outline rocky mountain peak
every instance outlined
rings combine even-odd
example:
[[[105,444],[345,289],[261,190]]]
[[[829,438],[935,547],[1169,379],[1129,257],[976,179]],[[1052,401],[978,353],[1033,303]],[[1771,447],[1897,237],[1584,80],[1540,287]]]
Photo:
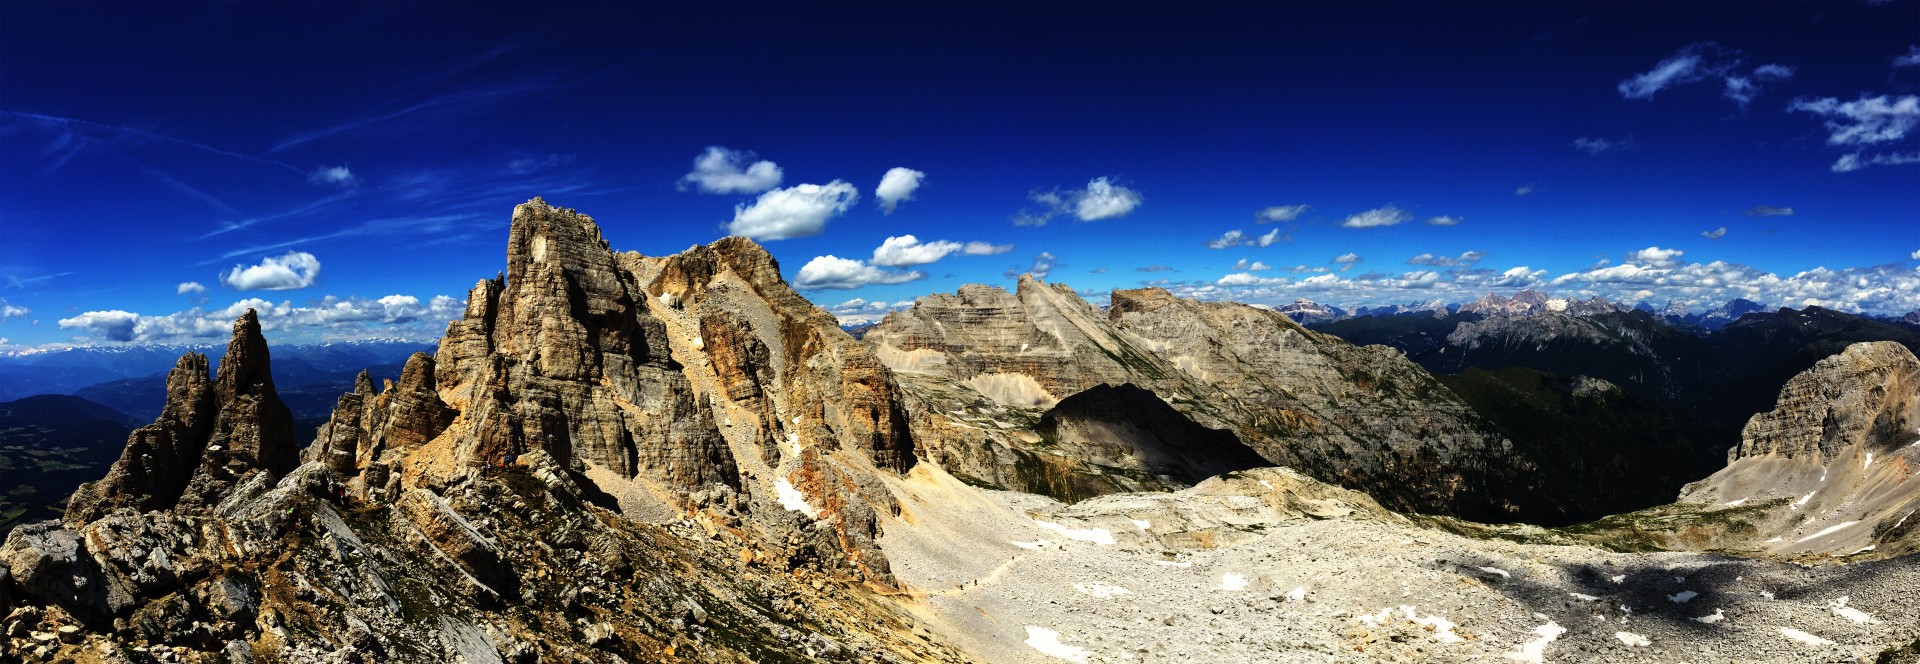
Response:
[[[1740,445],[1729,452],[1729,461],[1767,455],[1825,461],[1854,446],[1864,446],[1868,449],[1902,447],[1920,419],[1920,362],[1910,350],[1896,342],[1870,342],[1851,344],[1842,352],[1817,362],[1814,367],[1792,378],[1782,389],[1774,410],[1754,416],[1744,428]]]
[[[1117,321],[1125,314],[1131,312],[1148,312],[1175,303],[1178,299],[1163,288],[1152,287],[1139,289],[1117,289],[1112,291],[1108,313],[1109,319]]]

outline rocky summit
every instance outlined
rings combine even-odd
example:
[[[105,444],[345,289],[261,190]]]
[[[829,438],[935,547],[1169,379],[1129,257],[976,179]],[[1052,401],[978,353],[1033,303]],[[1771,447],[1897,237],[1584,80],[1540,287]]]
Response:
[[[1182,299],[1157,289],[1115,291],[1103,310],[1065,286],[1022,277],[1012,292],[980,285],[925,297],[855,339],[786,283],[772,254],[739,237],[661,257],[612,250],[591,217],[535,199],[514,208],[503,271],[476,284],[434,353],[413,354],[395,382],[361,377],[310,441],[296,441],[255,314],[240,316],[219,368],[190,352],[168,374],[165,405],[153,423],[135,430],[107,476],[73,494],[64,519],[18,526],[0,548],[0,658],[16,662],[956,662],[1779,661],[1897,660],[1920,648],[1919,568],[1913,522],[1920,361],[1899,344],[1856,344],[1787,382],[1772,410],[1752,417],[1727,466],[1668,506],[1559,529],[1473,522],[1560,519],[1580,512],[1569,482],[1605,482],[1633,465],[1582,463],[1592,444],[1550,452],[1515,443],[1440,380],[1396,351],[1306,330],[1280,311]],[[1582,378],[1569,397],[1596,399],[1621,388]]]

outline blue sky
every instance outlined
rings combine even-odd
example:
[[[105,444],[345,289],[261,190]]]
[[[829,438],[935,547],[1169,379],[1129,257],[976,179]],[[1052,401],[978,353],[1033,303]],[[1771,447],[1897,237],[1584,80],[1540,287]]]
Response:
[[[5,347],[219,338],[237,307],[261,307],[276,338],[298,341],[379,336],[436,337],[473,283],[500,270],[511,206],[535,196],[594,215],[615,248],[664,255],[735,232],[760,237],[807,296],[853,321],[970,281],[1006,285],[1026,270],[1091,294],[1155,283],[1186,296],[1277,304],[1304,297],[1341,306],[1470,298],[1532,286],[1556,295],[1713,306],[1732,297],[1894,314],[1920,307],[1920,3],[1653,4],[857,5],[0,4],[0,339]]]

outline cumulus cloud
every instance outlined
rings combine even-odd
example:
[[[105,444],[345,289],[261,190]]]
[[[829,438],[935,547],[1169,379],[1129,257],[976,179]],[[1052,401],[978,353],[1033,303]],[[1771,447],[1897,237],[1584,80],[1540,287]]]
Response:
[[[925,177],[924,172],[902,167],[893,167],[885,173],[875,191],[877,202],[885,214],[891,214],[896,208],[899,202],[913,200],[912,196],[922,183]]]
[[[1271,266],[1263,262],[1257,261],[1250,262],[1244,258],[1239,260],[1231,266],[1231,270],[1242,271],[1261,271],[1272,270]]]
[[[1488,284],[1488,287],[1497,288],[1527,288],[1541,285],[1541,279],[1547,274],[1547,270],[1532,270],[1525,266],[1520,266],[1507,270],[1500,274],[1498,279]]]
[[[177,285],[176,289],[177,295],[198,294],[205,293],[207,288],[198,282],[190,281],[188,282],[183,282]]]
[[[1412,215],[1391,205],[1357,213],[1349,216],[1343,221],[1341,225],[1348,228],[1364,228],[1388,226],[1396,225],[1412,219]]]
[[[1579,137],[1572,142],[1573,147],[1588,154],[1595,155],[1610,151],[1626,149],[1633,146],[1632,137],[1619,140],[1613,140],[1602,138]]]
[[[774,162],[755,159],[751,152],[736,151],[720,146],[711,146],[693,160],[693,170],[681,178],[679,186],[683,191],[690,186],[704,193],[721,194],[739,194],[764,192],[779,186],[783,177],[782,169]]]
[[[0,322],[17,317],[23,317],[27,315],[32,311],[28,308],[14,305],[3,299],[0,299]]]
[[[1364,261],[1362,257],[1352,252],[1348,252],[1334,258],[1329,261],[1330,262],[1343,265],[1339,270],[1344,272],[1350,269],[1354,266]]]
[[[1846,102],[1831,97],[1818,99],[1796,98],[1788,106],[1788,112],[1806,112],[1825,118],[1824,124],[1829,133],[1828,144],[1839,146],[1861,146],[1900,141],[1920,122],[1920,96],[1906,95],[1896,97],[1885,95],[1870,97],[1863,95],[1859,99]]]
[[[1470,267],[1476,264],[1486,256],[1485,252],[1474,250],[1469,250],[1456,257],[1426,253],[1409,258],[1405,263],[1417,265],[1448,268],[1463,267]]]
[[[1014,245],[1010,244],[995,244],[979,241],[969,241],[962,247],[962,253],[968,255],[995,255],[1005,253],[1012,250]]]
[[[102,339],[113,341],[132,341],[139,316],[135,313],[122,310],[108,310],[104,311],[89,311],[73,317],[59,320],[58,324],[61,329],[79,329],[87,331]]]
[[[840,180],[834,180],[825,185],[805,184],[765,192],[751,205],[736,205],[734,218],[726,227],[731,235],[751,237],[757,240],[775,240],[808,237],[820,234],[830,218],[844,213],[859,199],[855,186]]]
[[[1280,229],[1276,228],[1258,237],[1256,242],[1257,246],[1264,247],[1270,246],[1281,239]]]
[[[1778,207],[1767,205],[1756,205],[1744,211],[1747,216],[1758,217],[1785,216],[1794,216],[1795,210],[1791,207]]]
[[[290,290],[306,288],[314,284],[320,272],[321,264],[311,253],[294,251],[277,257],[267,257],[259,265],[247,266],[237,265],[221,275],[221,283],[236,290]]]
[[[853,298],[844,302],[826,308],[829,313],[835,315],[840,325],[862,325],[877,322],[890,312],[913,307],[914,301],[902,301],[891,303],[883,301],[869,301],[862,298]]]
[[[1041,252],[1035,256],[1031,266],[1023,270],[1017,267],[1006,269],[1005,276],[1013,279],[1023,272],[1029,274],[1038,279],[1045,279],[1058,264],[1057,257],[1049,252]],[[1104,271],[1104,267],[1099,271]]]
[[[1267,207],[1255,213],[1256,223],[1293,222],[1310,209],[1310,205],[1302,204],[1295,204]]]
[[[1136,190],[1115,184],[1107,176],[1091,179],[1084,189],[1041,191],[1030,192],[1029,200],[1039,205],[1039,209],[1024,209],[1015,215],[1013,223],[1023,226],[1044,226],[1057,216],[1069,213],[1084,222],[1124,216],[1143,203],[1143,196]]]
[[[871,285],[899,284],[924,279],[927,274],[916,270],[910,271],[888,270],[868,265],[858,260],[840,258],[830,255],[815,257],[800,269],[794,282],[795,287],[802,290],[849,290]]]
[[[949,254],[963,249],[964,245],[958,242],[946,241],[921,242],[914,236],[909,234],[885,239],[880,247],[875,249],[870,263],[874,265],[896,267],[922,265],[935,262]]]
[[[1910,254],[1910,260],[1920,260],[1920,250],[1916,250]]]
[[[329,185],[344,188],[353,186],[358,183],[358,179],[346,165],[322,167],[317,168],[308,174],[309,183],[320,185]]]
[[[1448,227],[1460,224],[1464,219],[1461,217],[1442,215],[1427,219],[1425,223],[1429,225]]]
[[[1236,229],[1226,232],[1221,236],[1207,243],[1208,248],[1219,250],[1254,244],[1242,231]]]
[[[1525,196],[1529,195],[1535,191],[1536,185],[1530,183],[1519,186],[1515,189],[1514,194],[1516,196]]]
[[[1675,266],[1680,262],[1678,258],[1686,252],[1676,249],[1664,249],[1657,247],[1649,247],[1642,250],[1630,252],[1626,256],[1626,261],[1659,268],[1670,268]]]
[[[1617,90],[1627,99],[1651,99],[1661,90],[1694,83],[1717,80],[1721,83],[1723,96],[1743,106],[1762,92],[1761,83],[1790,79],[1796,71],[1793,67],[1777,64],[1767,64],[1743,71],[1740,51],[1724,48],[1711,41],[1696,43],[1685,47],[1657,63],[1648,71],[1628,77],[1617,84]]]
[[[1710,231],[1704,231],[1700,233],[1701,237],[1711,240],[1718,240],[1724,237],[1728,232],[1726,227],[1720,227]]]

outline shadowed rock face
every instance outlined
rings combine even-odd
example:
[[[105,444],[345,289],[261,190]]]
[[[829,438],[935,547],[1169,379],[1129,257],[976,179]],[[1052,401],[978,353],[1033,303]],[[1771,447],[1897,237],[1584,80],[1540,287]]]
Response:
[[[1129,485],[1193,485],[1222,473],[1272,465],[1227,430],[1207,428],[1193,422],[1151,392],[1129,384],[1117,386],[1101,385],[1063,399],[1045,413],[1035,429],[1058,456],[1084,461],[1103,468],[1103,475],[1075,473],[1053,479],[1062,484],[1042,493],[1071,500],[1133,488]],[[1123,483],[1119,476],[1138,475],[1138,481]]]
[[[290,412],[274,391],[269,354],[255,312],[250,309],[235,322],[232,338],[215,377],[208,379],[208,358],[195,352],[182,356],[167,378],[167,401],[156,421],[133,432],[123,453],[104,479],[81,486],[69,501],[66,519],[71,523],[87,523],[123,506],[143,510],[169,509],[179,504],[206,510],[224,498],[233,486],[258,471],[276,478],[293,469],[298,459]]]

